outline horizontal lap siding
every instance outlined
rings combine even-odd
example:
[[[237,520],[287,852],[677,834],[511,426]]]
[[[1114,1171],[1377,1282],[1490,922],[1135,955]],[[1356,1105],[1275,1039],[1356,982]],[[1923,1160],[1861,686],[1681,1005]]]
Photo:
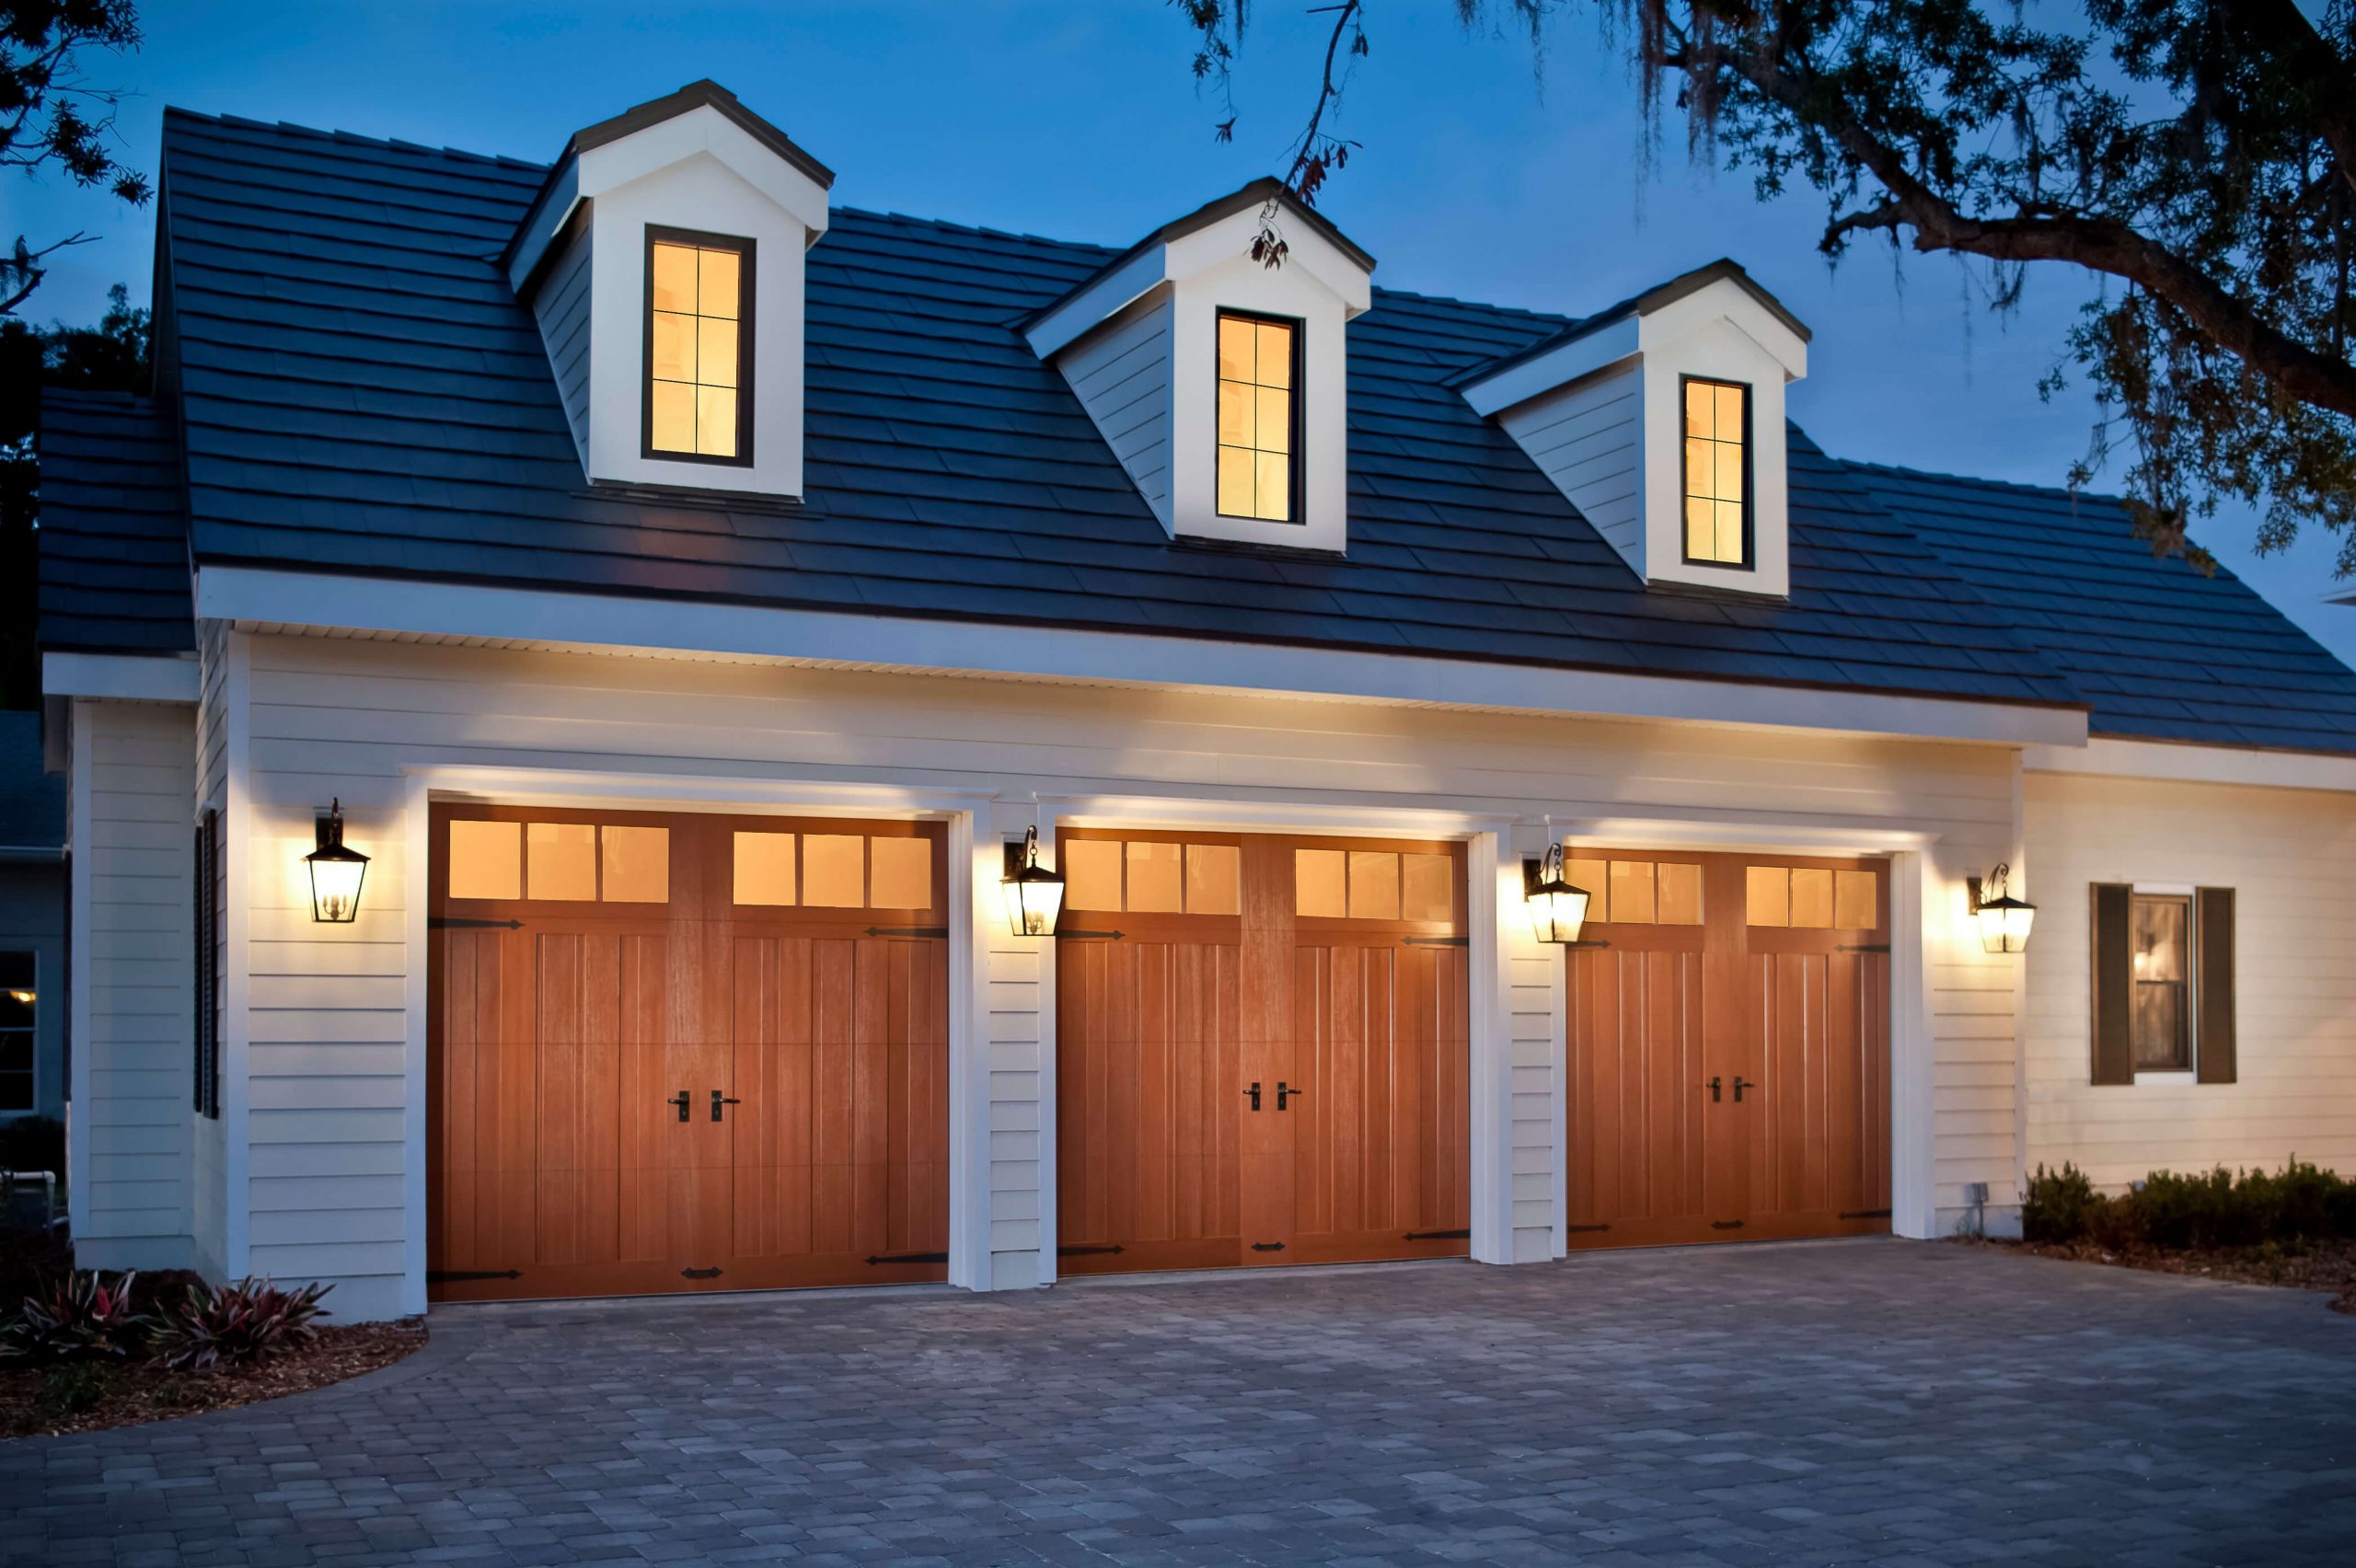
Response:
[[[1064,353],[1057,362],[1077,396],[1158,518],[1167,526],[1171,519],[1170,453],[1172,440],[1172,380],[1169,364],[1172,349],[1172,309],[1164,303],[1089,339]]]
[[[1641,561],[1643,541],[1637,476],[1640,455],[1638,376],[1631,370],[1599,376],[1507,410],[1499,421],[1538,466],[1631,564]]]
[[[2119,1185],[2157,1170],[2281,1164],[2292,1155],[2356,1176],[2356,799],[2333,793],[2030,774],[2025,786],[2029,870],[2025,892],[2039,907],[2027,967],[2026,1084],[2028,1164],[2073,1161],[2102,1184]],[[2089,885],[2112,882],[2228,887],[2235,890],[2238,1078],[2232,1084],[2145,1084],[2097,1087],[2091,1084]]]
[[[787,669],[710,663],[257,637],[252,646],[254,1266],[318,1258],[316,1242],[283,1240],[271,1214],[309,1202],[299,1177],[398,1172],[403,1028],[406,766],[471,765],[828,780],[1000,791],[1004,801],[979,828],[983,855],[1034,818],[1031,798],[1099,791],[1564,816],[1634,815],[1918,830],[1939,835],[1940,872],[1955,880],[2001,856],[2010,839],[2011,757],[1996,749],[1806,737],[1656,724],[1517,718],[1334,703]],[[988,1213],[997,1284],[1022,1284],[1052,1222],[1041,1205],[1046,1013],[1037,946],[985,928],[979,981],[987,1032]],[[1554,1204],[1555,958],[1528,941],[1527,922],[1507,907],[1509,1117],[1517,1251],[1543,1247]],[[1950,1150],[1942,1124],[1939,1203],[1955,1206],[1963,1180],[2004,1180],[2013,1161],[2008,1131],[1991,1155],[1972,1117],[2010,1107],[2012,1085],[1973,1077],[1986,1026],[1979,996],[1996,963],[1950,941],[1934,955],[1939,1080],[1967,1128]],[[307,922],[296,877],[314,809],[341,796],[352,840],[375,857],[359,922],[331,932]],[[354,1187],[345,1262],[375,1280],[397,1274],[402,1250],[386,1225],[399,1198],[388,1184]]]
[[[72,824],[74,854],[87,860],[87,1035],[73,1047],[87,1054],[87,1191],[72,1195],[80,1261],[92,1267],[185,1261],[191,1227],[192,878],[190,813],[197,770],[191,709],[164,704],[77,704],[74,767],[89,771],[88,817]]]

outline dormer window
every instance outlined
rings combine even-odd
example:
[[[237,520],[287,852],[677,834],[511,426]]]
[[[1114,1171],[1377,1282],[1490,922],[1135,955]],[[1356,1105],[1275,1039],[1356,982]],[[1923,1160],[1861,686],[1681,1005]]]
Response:
[[[1749,569],[1751,563],[1750,443],[1750,389],[1747,386],[1688,376],[1682,379],[1683,418],[1683,497],[1685,518],[1684,557],[1687,562]]]
[[[643,419],[645,456],[751,466],[752,396],[751,356],[745,352],[751,326],[755,245],[749,238],[732,238],[650,226],[647,231],[647,386]]]
[[[1299,451],[1299,329],[1297,323],[1221,310],[1218,319],[1218,441],[1216,490],[1218,513],[1223,516],[1289,523],[1297,516],[1295,452]]]

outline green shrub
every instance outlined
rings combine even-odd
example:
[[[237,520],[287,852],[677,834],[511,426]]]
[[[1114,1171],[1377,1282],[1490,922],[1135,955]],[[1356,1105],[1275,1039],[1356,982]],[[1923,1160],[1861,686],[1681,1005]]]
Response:
[[[136,1278],[135,1271],[120,1275],[110,1284],[103,1282],[98,1272],[75,1270],[51,1281],[46,1287],[24,1297],[21,1306],[0,1321],[0,1359],[36,1362],[127,1357],[144,1349],[155,1320],[133,1309],[131,1299]]]
[[[267,1281],[249,1278],[214,1288],[200,1283],[190,1286],[180,1305],[167,1309],[156,1336],[159,1354],[168,1367],[200,1372],[222,1364],[251,1364],[310,1342],[316,1332],[312,1320],[319,1314],[319,1301],[331,1286],[314,1284],[293,1293],[279,1289]]]
[[[2103,1202],[2087,1175],[2067,1161],[2059,1172],[2050,1172],[2041,1162],[2027,1185],[2021,1209],[2024,1239],[2035,1242],[2068,1243],[2085,1238],[2091,1213]]]
[[[114,1367],[103,1362],[68,1362],[52,1368],[42,1379],[32,1400],[32,1413],[38,1421],[52,1422],[73,1417],[98,1404],[115,1392],[120,1383]]]

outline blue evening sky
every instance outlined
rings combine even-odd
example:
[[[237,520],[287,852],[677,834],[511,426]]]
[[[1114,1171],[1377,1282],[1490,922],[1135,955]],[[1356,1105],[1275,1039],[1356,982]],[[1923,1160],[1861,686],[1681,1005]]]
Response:
[[[1222,146],[1208,131],[1224,111],[1189,80],[1190,34],[1161,0],[902,0],[890,4],[665,5],[170,3],[149,0],[143,52],[87,62],[92,82],[132,89],[118,123],[129,157],[152,172],[163,105],[548,160],[573,130],[708,75],[837,170],[837,203],[1124,246],[1157,225],[1274,167],[1306,111],[1327,27],[1304,0],[1258,0],[1237,85],[1238,138]],[[1814,250],[1824,210],[1812,190],[1758,204],[1746,178],[1693,167],[1674,121],[1648,155],[1633,82],[1580,15],[1554,29],[1541,86],[1520,38],[1461,32],[1440,0],[1378,5],[1339,129],[1363,147],[1322,202],[1328,215],[1379,259],[1380,285],[1569,313],[1585,312],[1723,254],[1739,260],[1813,329],[1809,377],[1791,390],[1792,416],[1831,452],[1916,467],[2058,485],[2086,445],[2092,406],[2081,394],[2041,402],[2036,390],[2090,284],[2061,268],[2033,268],[2025,306],[2000,320],[1955,262],[1862,248],[1831,271]],[[115,280],[147,300],[154,222],[103,195],[13,179],[0,185],[0,240],[88,228],[102,239],[64,253],[30,308],[37,317],[93,321]],[[2356,663],[2356,606],[2327,605],[2334,550],[2319,528],[2285,555],[2254,559],[2250,517],[2220,515],[2197,536],[2338,653]]]

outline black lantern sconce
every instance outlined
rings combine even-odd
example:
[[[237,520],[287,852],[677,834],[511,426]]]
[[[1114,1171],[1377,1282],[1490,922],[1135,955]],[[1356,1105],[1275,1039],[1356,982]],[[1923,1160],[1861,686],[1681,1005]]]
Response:
[[[1969,909],[1977,921],[1985,951],[2013,954],[2024,952],[2033,924],[2035,905],[2008,895],[2009,863],[2000,862],[1992,870],[1985,888],[1980,877],[1966,879]]]
[[[1534,936],[1541,942],[1573,945],[1578,941],[1590,900],[1589,893],[1570,884],[1564,877],[1564,848],[1559,843],[1550,847],[1542,859],[1524,859],[1523,867],[1525,898],[1531,917]]]
[[[1054,935],[1065,891],[1065,880],[1058,872],[1040,865],[1036,826],[1027,830],[1022,842],[1006,842],[1003,894],[1011,929],[1017,936],[1043,937]]]
[[[316,848],[306,859],[311,882],[315,921],[325,923],[350,923],[356,918],[368,856],[348,847],[343,841],[343,826],[339,798],[332,802],[329,812],[316,819]]]

